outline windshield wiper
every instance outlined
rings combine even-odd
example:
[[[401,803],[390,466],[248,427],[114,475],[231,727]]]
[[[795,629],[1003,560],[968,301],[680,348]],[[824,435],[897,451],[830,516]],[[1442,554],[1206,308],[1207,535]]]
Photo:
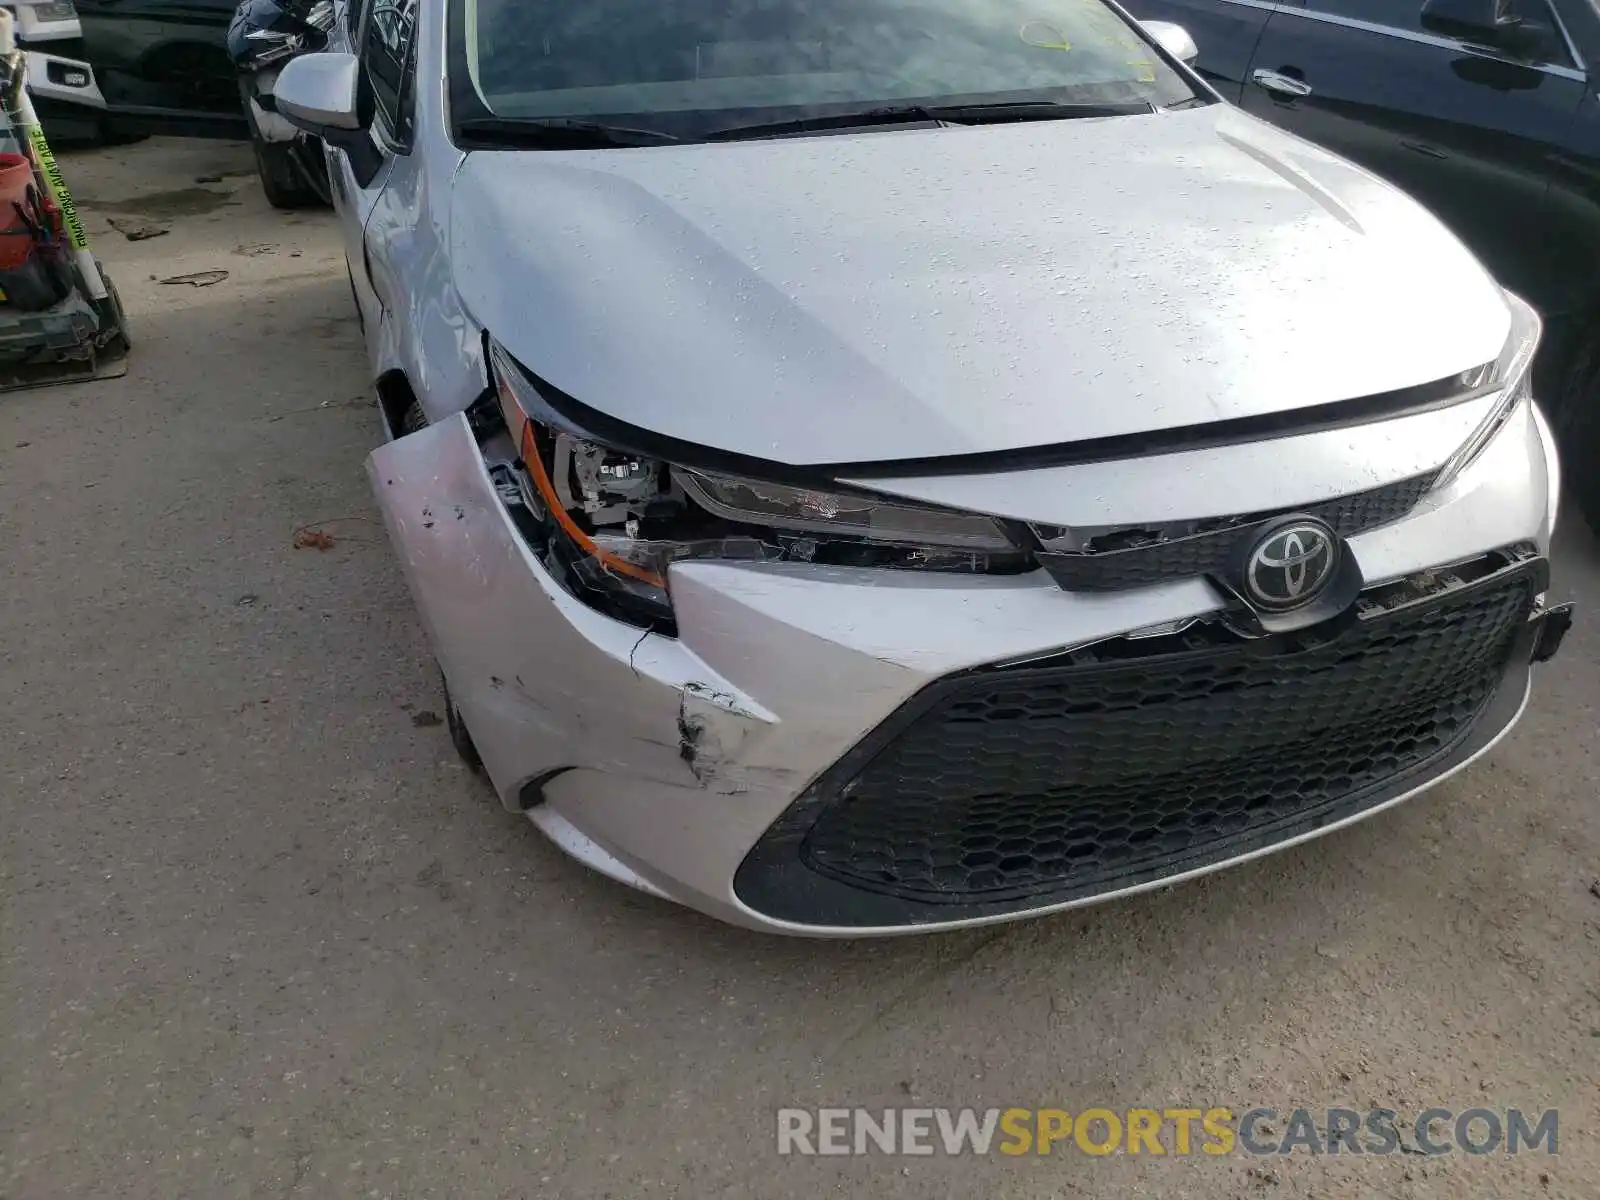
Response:
[[[455,133],[465,149],[577,149],[631,147],[679,143],[686,140],[730,141],[791,134],[901,124],[979,124],[1130,115],[1157,111],[1149,102],[1085,103],[1042,100],[1028,100],[940,105],[905,104],[718,128],[690,140],[659,129],[631,127],[573,118],[467,118],[458,123]]]
[[[704,135],[705,140],[735,140],[798,133],[887,125],[921,123],[977,124],[1130,115],[1155,112],[1154,106],[1148,102],[1100,103],[1079,103],[1056,101],[1011,101],[944,105],[900,105],[754,124],[730,126],[714,130]]]
[[[612,125],[600,122],[564,118],[470,118],[459,121],[456,130],[462,148],[473,149],[509,148],[514,149],[580,149],[630,147],[675,143],[682,140],[675,135],[659,130]]]

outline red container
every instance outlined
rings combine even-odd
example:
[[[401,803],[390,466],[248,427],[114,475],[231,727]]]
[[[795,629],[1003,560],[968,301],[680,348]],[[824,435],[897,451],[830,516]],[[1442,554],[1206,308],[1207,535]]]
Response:
[[[32,162],[24,155],[13,153],[0,153],[0,212],[10,213],[11,201],[25,201],[27,189],[35,184]]]
[[[35,238],[18,209],[31,213],[34,206],[30,193],[35,189],[35,178],[31,161],[24,154],[0,153],[0,271],[19,268],[28,261],[35,251]]]

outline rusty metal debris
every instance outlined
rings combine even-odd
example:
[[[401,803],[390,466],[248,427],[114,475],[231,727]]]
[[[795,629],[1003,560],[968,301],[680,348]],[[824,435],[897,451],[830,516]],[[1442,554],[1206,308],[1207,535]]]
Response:
[[[130,241],[146,240],[167,234],[170,230],[167,225],[121,217],[108,218],[108,224]]]
[[[215,269],[169,277],[161,279],[160,283],[167,285],[181,285],[186,284],[198,287],[211,286],[228,278],[228,271],[220,269]]]

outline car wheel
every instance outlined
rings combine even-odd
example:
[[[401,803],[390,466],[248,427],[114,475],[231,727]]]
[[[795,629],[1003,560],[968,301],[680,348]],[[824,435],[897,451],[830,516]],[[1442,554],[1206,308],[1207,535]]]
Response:
[[[290,210],[322,206],[327,202],[308,176],[297,158],[295,143],[269,142],[265,140],[257,123],[248,85],[241,79],[239,86],[243,102],[243,111],[258,175],[265,197],[274,208]]]
[[[482,772],[482,761],[460,711],[450,694],[448,683],[444,678],[441,669],[441,682],[444,693],[447,726],[452,744],[463,762],[474,772]]]
[[[263,142],[252,129],[251,141],[258,174],[265,197],[274,208],[292,210],[320,206],[323,200],[303,176],[295,159],[293,145]]]
[[[419,402],[413,399],[403,414],[400,425],[399,436],[405,436],[419,431],[427,427],[429,422]]]

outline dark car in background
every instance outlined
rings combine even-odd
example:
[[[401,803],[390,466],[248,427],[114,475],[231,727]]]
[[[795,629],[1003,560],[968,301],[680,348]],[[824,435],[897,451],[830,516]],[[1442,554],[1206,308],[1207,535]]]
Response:
[[[259,177],[266,198],[274,207],[290,209],[331,203],[325,153],[321,140],[299,130],[277,113],[274,92],[276,79],[283,66],[299,55],[324,48],[336,17],[331,0],[241,0],[228,30],[227,46],[240,94]]]
[[[1538,392],[1555,420],[1570,468],[1565,478],[1591,524],[1600,530],[1600,95],[1600,0],[1220,0],[1129,0],[1136,17],[1180,23],[1199,45],[1198,69],[1222,94],[1255,115],[1348,157],[1410,192],[1446,221],[1505,286],[1527,298],[1546,317],[1547,331],[1538,372]]]
[[[225,43],[238,0],[84,0],[76,6],[82,31],[83,57],[90,63],[106,105],[106,126],[119,133],[246,138],[249,133],[235,70]]]
[[[104,131],[114,136],[151,134],[248,139],[252,144],[261,185],[270,203],[283,209],[328,203],[326,174],[321,145],[277,117],[272,100],[272,86],[278,70],[296,54],[321,48],[334,21],[331,0],[212,0],[87,0],[79,8],[83,50],[104,98]]]

